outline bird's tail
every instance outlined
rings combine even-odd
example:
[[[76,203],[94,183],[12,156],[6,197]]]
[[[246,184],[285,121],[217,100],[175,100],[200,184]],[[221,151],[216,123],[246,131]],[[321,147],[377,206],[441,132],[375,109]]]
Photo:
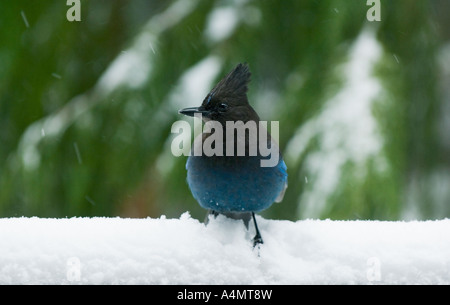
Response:
[[[220,214],[224,215],[229,218],[239,220],[239,219],[243,221],[247,229],[248,229],[249,225],[249,223],[252,217],[252,213],[250,212],[219,212],[212,210],[208,210],[204,221],[205,225],[207,225],[209,220],[209,215],[214,215],[214,217],[216,217]]]

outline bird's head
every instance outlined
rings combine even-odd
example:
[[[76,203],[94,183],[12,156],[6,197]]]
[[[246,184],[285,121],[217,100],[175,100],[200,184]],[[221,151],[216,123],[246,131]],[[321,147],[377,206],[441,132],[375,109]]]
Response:
[[[200,107],[191,107],[180,110],[179,113],[189,116],[193,116],[197,113],[201,114],[204,121],[214,120],[224,124],[227,121],[241,121],[246,122],[250,120],[258,122],[259,118],[255,111],[253,109],[248,103],[247,92],[251,74],[247,64],[242,64],[240,63],[215,86],[204,99]]]

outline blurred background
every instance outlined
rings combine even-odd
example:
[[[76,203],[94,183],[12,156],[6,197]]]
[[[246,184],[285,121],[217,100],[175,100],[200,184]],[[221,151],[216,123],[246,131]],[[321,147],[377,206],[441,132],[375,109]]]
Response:
[[[450,6],[449,0],[380,0],[381,22],[368,22],[366,0],[257,1],[253,0],[177,0],[101,0],[81,1],[81,22],[69,22],[65,15],[71,7],[64,1],[1,0],[0,6],[0,217],[40,216],[45,217],[102,216],[141,217],[176,217],[188,210],[194,218],[203,219],[205,214],[192,197],[186,183],[185,156],[175,157],[171,154],[172,124],[183,117],[177,113],[180,108],[199,105],[215,83],[239,62],[248,62],[252,72],[249,100],[264,121],[280,120],[280,143],[288,168],[289,186],[284,201],[261,214],[266,218],[295,220],[309,218],[398,220],[403,219],[437,219],[450,217]]]

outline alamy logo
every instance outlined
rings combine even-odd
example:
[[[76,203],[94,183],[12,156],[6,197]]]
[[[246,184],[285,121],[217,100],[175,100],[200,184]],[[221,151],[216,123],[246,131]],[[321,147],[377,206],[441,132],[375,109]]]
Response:
[[[376,257],[370,257],[369,259],[368,257],[366,264],[367,264],[366,275],[368,281],[371,282],[377,282],[381,281],[381,261]]]
[[[367,20],[371,22],[376,21],[381,21],[381,5],[380,0],[367,0],[366,5],[371,6],[368,10],[366,16]]]
[[[67,268],[66,277],[69,282],[79,282],[81,279],[81,263],[79,258],[77,257],[72,257],[67,260],[66,266],[67,264]]]
[[[67,20],[71,22],[76,21],[81,21],[81,4],[80,0],[67,0],[66,5],[71,6],[68,10],[66,14],[66,16]]]
[[[172,140],[171,147],[172,154],[177,157],[183,155],[187,156],[191,155],[196,156],[262,156],[260,163],[261,167],[273,167],[277,165],[279,160],[279,150],[277,144],[279,133],[279,121],[272,121],[270,125],[271,127],[272,140],[269,139],[270,136],[267,131],[268,125],[266,121],[249,121],[245,123],[241,121],[227,121],[224,126],[220,122],[212,120],[205,122],[204,127],[202,124],[202,114],[195,114],[194,127],[194,134],[198,134],[190,151],[191,141],[191,126],[188,122],[181,120],[176,122],[172,125],[171,132],[178,135]],[[205,133],[207,137],[203,139]]]

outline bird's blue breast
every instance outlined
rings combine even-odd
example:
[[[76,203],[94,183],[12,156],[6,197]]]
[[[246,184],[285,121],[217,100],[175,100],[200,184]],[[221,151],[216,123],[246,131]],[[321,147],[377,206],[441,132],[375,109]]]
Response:
[[[287,169],[285,164],[280,155],[279,163],[274,167],[261,167],[261,157],[230,157],[224,156],[220,157],[216,156],[211,157],[201,156],[190,156],[186,164],[187,172],[187,181],[194,197],[203,208],[210,209],[220,212],[256,212],[261,211],[270,207],[280,193],[284,190],[287,179]]]

